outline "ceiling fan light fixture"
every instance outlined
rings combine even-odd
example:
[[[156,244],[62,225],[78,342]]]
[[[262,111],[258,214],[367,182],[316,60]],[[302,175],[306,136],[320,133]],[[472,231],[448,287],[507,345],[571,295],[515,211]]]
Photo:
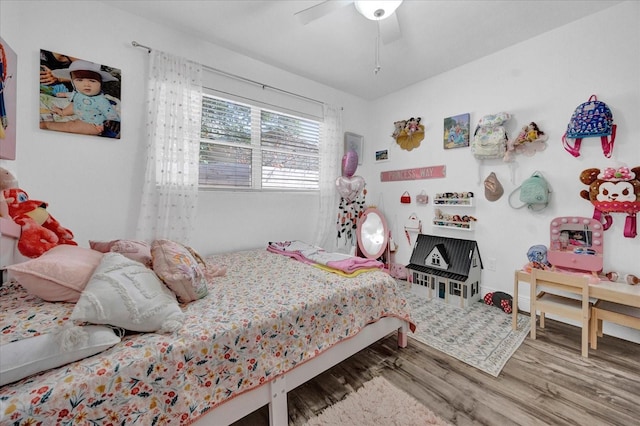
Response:
[[[381,20],[388,17],[399,7],[403,0],[396,0],[382,1],[370,0],[368,1],[354,1],[354,4],[358,12],[368,19],[373,20]]]

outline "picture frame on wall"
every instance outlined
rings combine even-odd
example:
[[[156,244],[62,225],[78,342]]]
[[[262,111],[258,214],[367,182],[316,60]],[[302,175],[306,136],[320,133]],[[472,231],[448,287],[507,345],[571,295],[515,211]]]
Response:
[[[39,125],[41,129],[119,139],[121,132],[121,70],[116,68],[104,65],[56,52],[40,49],[40,63],[39,86],[40,104]]]
[[[16,111],[17,89],[17,55],[5,41],[0,36],[0,159],[15,160],[16,156]]]
[[[363,160],[363,151],[364,137],[360,135],[353,133],[349,132],[345,132],[344,137],[344,153],[351,151],[355,151],[358,157],[358,164],[361,165]]]
[[[470,114],[466,113],[450,117],[444,118],[444,149],[449,149],[465,147],[469,147],[470,137]]]
[[[381,150],[377,150],[375,153],[375,162],[377,163],[389,161],[389,151],[388,149],[385,149]]]

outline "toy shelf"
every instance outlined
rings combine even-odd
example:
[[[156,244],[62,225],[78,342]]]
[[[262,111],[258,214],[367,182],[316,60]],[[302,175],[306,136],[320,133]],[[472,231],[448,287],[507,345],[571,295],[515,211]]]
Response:
[[[433,201],[435,205],[448,206],[471,207],[473,207],[474,203],[474,199],[472,197],[470,198],[437,198]]]
[[[458,230],[467,231],[473,231],[475,227],[475,222],[473,221],[466,222],[462,221],[449,221],[438,219],[434,219],[432,223],[434,227],[454,229]]]

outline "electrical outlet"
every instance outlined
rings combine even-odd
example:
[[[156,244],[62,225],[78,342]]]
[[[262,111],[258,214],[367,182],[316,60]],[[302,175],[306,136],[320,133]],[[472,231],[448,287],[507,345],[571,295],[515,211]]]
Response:
[[[487,269],[491,271],[496,271],[496,262],[497,262],[496,258],[489,258],[487,261]]]

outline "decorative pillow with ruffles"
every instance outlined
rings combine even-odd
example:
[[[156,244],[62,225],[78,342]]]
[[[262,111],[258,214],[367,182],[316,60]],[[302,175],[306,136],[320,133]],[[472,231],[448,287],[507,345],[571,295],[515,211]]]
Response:
[[[183,245],[169,240],[157,240],[152,243],[151,249],[153,269],[160,279],[165,283],[167,287],[173,291],[181,303],[188,303],[206,296],[208,292],[207,283],[206,265],[194,251]]]
[[[143,332],[175,332],[182,326],[184,316],[173,293],[165,286],[151,269],[147,268],[139,262],[130,259],[119,253],[110,252],[105,254],[79,299],[70,318],[75,321],[117,326],[127,330]]]

